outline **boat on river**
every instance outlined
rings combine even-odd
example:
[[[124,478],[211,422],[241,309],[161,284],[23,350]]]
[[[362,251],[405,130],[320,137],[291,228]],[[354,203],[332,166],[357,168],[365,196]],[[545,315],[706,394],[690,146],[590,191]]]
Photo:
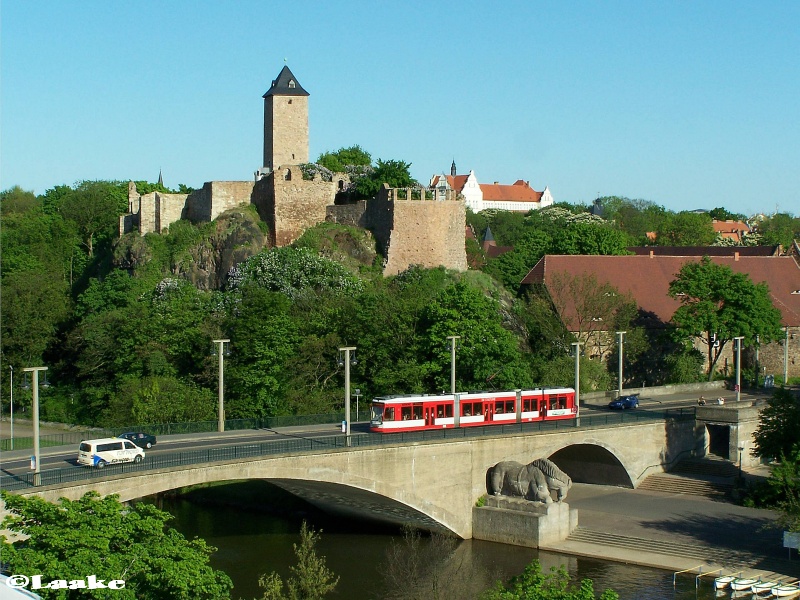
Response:
[[[782,584],[771,588],[772,595],[778,598],[793,598],[800,595],[800,586],[796,585],[788,584]]]
[[[757,595],[768,594],[772,594],[771,590],[775,587],[780,585],[780,583],[776,581],[759,581],[751,586],[751,592]]]
[[[758,583],[760,580],[749,578],[735,578],[730,582],[730,586],[733,591],[750,591],[753,585]]]
[[[714,589],[724,589],[728,587],[732,581],[737,578],[734,576],[721,576],[715,578],[714,583]]]

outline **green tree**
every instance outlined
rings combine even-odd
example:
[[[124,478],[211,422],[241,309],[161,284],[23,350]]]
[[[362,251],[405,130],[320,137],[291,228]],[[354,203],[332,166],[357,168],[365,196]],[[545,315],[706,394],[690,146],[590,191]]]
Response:
[[[766,343],[778,338],[781,332],[781,314],[772,303],[767,285],[762,283],[754,284],[746,274],[736,273],[726,266],[714,263],[707,255],[698,262],[686,262],[669,286],[669,295],[673,298],[679,298],[681,303],[672,318],[677,337],[682,340],[697,338],[707,347],[707,373],[709,381],[713,379],[714,367],[727,343],[735,337],[742,336],[745,344]]]
[[[371,198],[377,195],[378,191],[384,183],[388,184],[390,188],[405,188],[414,186],[416,182],[412,178],[409,170],[412,164],[397,160],[386,160],[378,159],[375,169],[369,174],[358,179],[355,184],[355,191],[360,197],[367,198]]]
[[[301,539],[300,544],[293,544],[294,551],[297,561],[296,565],[290,567],[291,575],[285,583],[275,571],[264,575],[259,579],[259,585],[265,590],[261,600],[320,600],[333,591],[338,584],[339,578],[327,567],[325,557],[318,556],[316,546],[320,539],[321,532],[316,532],[303,521],[301,528]],[[284,595],[284,584],[287,590]]]
[[[226,574],[209,567],[209,557],[216,550],[200,539],[187,540],[177,531],[167,526],[170,515],[147,503],[123,504],[113,495],[102,498],[95,492],[89,492],[80,499],[73,501],[62,498],[56,505],[37,497],[26,497],[2,492],[2,498],[9,513],[2,525],[11,531],[28,537],[10,543],[4,538],[0,539],[4,568],[15,574],[42,575],[42,580],[85,580],[90,573],[103,580],[125,580],[125,588],[121,590],[40,590],[44,598],[65,599],[98,598],[132,600],[202,599],[221,600],[229,598],[232,583]]]
[[[345,173],[347,166],[367,166],[371,165],[371,157],[369,153],[364,150],[358,145],[354,145],[346,148],[341,148],[334,152],[325,152],[319,156],[316,163],[334,172]]]
[[[775,500],[775,506],[780,512],[777,524],[785,530],[795,532],[800,532],[800,445],[795,445],[793,450],[788,454],[780,456],[779,462],[773,465],[766,486],[769,491],[767,495]]]
[[[127,187],[118,182],[96,181],[86,181],[79,184],[73,193],[62,197],[59,212],[64,218],[74,222],[82,236],[83,242],[87,249],[89,257],[94,256],[95,237],[112,238],[118,229],[119,215],[127,211]]]
[[[757,228],[758,233],[761,235],[762,243],[766,245],[781,245],[785,250],[791,247],[793,240],[800,240],[800,218],[794,217],[787,213],[777,213],[769,217],[758,223]]]
[[[718,221],[734,220],[735,221],[744,221],[745,215],[738,213],[732,213],[723,207],[717,207],[708,212],[711,218]]]
[[[780,388],[775,390],[767,405],[759,414],[759,423],[754,435],[754,445],[753,454],[768,461],[774,461],[784,457],[792,457],[800,447],[800,400],[794,392],[788,389]]]
[[[23,190],[20,186],[17,185],[9,189],[0,192],[0,213],[4,218],[8,215],[14,213],[24,213],[38,206],[37,198],[33,192]]]
[[[711,217],[707,214],[684,211],[679,213],[668,213],[657,229],[656,244],[663,246],[709,246],[716,240],[716,234],[713,229]]]
[[[481,600],[596,600],[592,581],[588,579],[583,579],[577,587],[569,588],[570,581],[568,573],[562,568],[557,570],[553,569],[547,574],[543,573],[539,561],[535,560],[527,566],[522,574],[513,578],[505,585],[499,582],[492,589],[481,596]],[[606,590],[599,596],[599,600],[616,600],[619,596],[612,590]]]

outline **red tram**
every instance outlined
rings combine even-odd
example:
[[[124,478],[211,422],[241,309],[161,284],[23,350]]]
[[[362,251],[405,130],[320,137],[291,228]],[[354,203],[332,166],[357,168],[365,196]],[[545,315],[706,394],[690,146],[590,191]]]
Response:
[[[578,415],[575,403],[575,391],[571,388],[547,388],[543,389],[497,392],[474,392],[458,394],[381,396],[372,399],[370,431],[383,433],[525,422],[573,419]]]

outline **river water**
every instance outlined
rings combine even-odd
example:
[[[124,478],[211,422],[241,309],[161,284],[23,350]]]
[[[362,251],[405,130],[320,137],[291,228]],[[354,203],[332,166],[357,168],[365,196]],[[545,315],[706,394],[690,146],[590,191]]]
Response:
[[[586,578],[593,580],[596,594],[607,588],[615,590],[622,600],[707,599],[716,598],[709,580],[696,589],[694,575],[679,575],[674,588],[672,572],[558,554],[476,540],[454,542],[443,551],[441,540],[423,535],[415,552],[409,551],[409,542],[401,531],[368,523],[331,517],[263,482],[250,481],[200,489],[177,497],[146,498],[175,517],[171,524],[188,538],[198,536],[219,550],[211,558],[212,566],[227,573],[235,583],[232,598],[249,600],[262,597],[257,581],[261,574],[276,571],[285,579],[290,575],[289,568],[294,562],[293,544],[298,544],[301,521],[306,520],[315,530],[322,531],[316,553],[325,557],[329,568],[341,578],[331,598],[374,600],[390,597],[387,590],[416,581],[426,590],[438,586],[440,599],[476,598],[496,580],[504,580],[521,573],[532,560],[538,558],[545,570],[564,565],[574,582]],[[411,554],[422,558],[421,570],[446,555],[450,559],[437,565],[434,574],[417,578]]]

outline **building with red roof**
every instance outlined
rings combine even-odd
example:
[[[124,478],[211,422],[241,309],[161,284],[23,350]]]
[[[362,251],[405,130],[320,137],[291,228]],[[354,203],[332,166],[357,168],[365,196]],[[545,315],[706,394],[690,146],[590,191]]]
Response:
[[[480,184],[472,169],[468,175],[457,175],[454,161],[449,175],[434,175],[430,181],[430,187],[435,188],[453,189],[463,196],[467,207],[474,212],[479,212],[490,209],[525,212],[551,206],[555,202],[547,186],[540,192],[533,189],[528,182],[521,179],[509,185],[496,182],[489,184]]]
[[[651,252],[647,254],[620,256],[594,255],[546,255],[530,270],[521,283],[527,285],[542,285],[547,290],[563,273],[573,277],[580,275],[593,275],[600,285],[608,283],[620,292],[633,298],[639,309],[640,323],[649,329],[667,327],[681,301],[668,295],[669,284],[688,261],[700,262],[702,254],[691,256],[666,256]],[[745,256],[735,251],[730,254],[710,256],[713,263],[730,267],[734,272],[746,274],[755,283],[764,283],[768,286],[773,304],[780,312],[782,324],[786,329],[789,376],[800,376],[800,265],[793,256]],[[781,343],[773,343],[761,348],[761,363],[774,373],[783,373],[784,351]],[[560,305],[559,316],[569,331],[578,332],[578,318],[575,302],[568,299]],[[601,322],[596,328],[604,328]]]

